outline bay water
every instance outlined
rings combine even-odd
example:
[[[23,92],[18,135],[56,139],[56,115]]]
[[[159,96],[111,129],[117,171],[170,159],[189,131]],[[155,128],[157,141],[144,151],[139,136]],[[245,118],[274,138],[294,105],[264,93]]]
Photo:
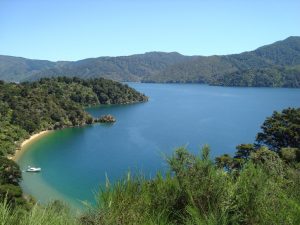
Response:
[[[164,158],[169,155],[179,146],[186,146],[191,152],[198,154],[205,143],[211,147],[211,158],[225,153],[234,154],[236,145],[243,143],[254,143],[256,135],[267,116],[271,116],[274,110],[281,110],[287,107],[300,107],[300,89],[274,88],[248,88],[218,87],[195,84],[151,84],[129,83],[130,86],[149,96],[149,102],[129,105],[100,106],[86,109],[89,113],[96,117],[106,114],[112,114],[118,121],[112,125],[96,124],[84,127],[63,129],[51,133],[27,146],[18,163],[23,171],[28,165],[42,167],[42,173],[23,173],[22,187],[26,193],[33,195],[38,201],[43,202],[56,199],[60,199],[79,209],[83,201],[94,202],[94,197],[100,185],[104,185],[107,177],[111,183],[125,176],[128,171],[134,174],[141,173],[149,178],[154,177],[157,171],[165,171],[167,167]]]

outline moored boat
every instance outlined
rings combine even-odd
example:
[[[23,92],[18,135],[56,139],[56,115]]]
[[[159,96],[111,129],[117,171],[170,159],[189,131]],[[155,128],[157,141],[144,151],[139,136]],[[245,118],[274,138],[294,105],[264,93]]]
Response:
[[[42,169],[38,167],[34,167],[28,166],[27,170],[25,171],[28,172],[40,172],[41,170]]]

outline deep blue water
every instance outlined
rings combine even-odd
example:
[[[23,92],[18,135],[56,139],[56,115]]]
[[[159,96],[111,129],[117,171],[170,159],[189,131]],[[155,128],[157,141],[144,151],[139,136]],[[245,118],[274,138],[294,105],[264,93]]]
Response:
[[[234,153],[236,144],[245,143],[253,143],[256,135],[266,117],[271,115],[274,110],[281,110],[287,107],[300,107],[300,89],[264,88],[248,88],[214,87],[196,84],[148,84],[130,83],[129,85],[146,94],[151,99],[146,103],[127,105],[98,107],[87,109],[93,116],[98,117],[103,114],[113,114],[118,121],[112,126],[98,124],[79,128],[73,128],[56,131],[33,143],[20,159],[19,163],[23,169],[28,165],[41,166],[43,171],[39,174],[30,174],[24,173],[23,187],[26,192],[31,194],[41,201],[58,198],[77,206],[81,200],[93,201],[94,193],[100,185],[104,183],[106,173],[111,182],[124,176],[128,170],[135,172],[141,172],[150,177],[155,175],[156,171],[166,169],[164,154],[170,155],[177,146],[185,146],[196,154],[205,143],[211,145],[211,158],[224,153]]]

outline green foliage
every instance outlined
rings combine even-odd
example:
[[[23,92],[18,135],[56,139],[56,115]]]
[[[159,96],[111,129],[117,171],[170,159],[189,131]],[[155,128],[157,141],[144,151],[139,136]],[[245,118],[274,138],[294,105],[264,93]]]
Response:
[[[112,79],[118,81],[140,81],[141,77],[149,76],[157,72],[166,68],[170,65],[180,62],[192,59],[193,57],[184,56],[175,52],[168,53],[160,52],[147,52],[149,53],[128,56],[114,57],[106,57],[92,58],[71,62],[53,62],[38,60],[33,60],[16,57],[6,56],[0,56],[0,79],[8,81],[20,81],[31,80],[31,81],[46,77],[56,77],[63,76],[74,77],[74,76],[87,79],[103,77],[104,78]]]
[[[289,148],[281,148],[280,153],[281,156],[283,160],[285,160],[287,163],[292,164],[299,162],[300,162],[300,149],[298,148],[291,148],[287,147]]]
[[[252,153],[256,151],[255,146],[252,144],[241,144],[236,147],[237,150],[234,157],[229,156],[231,155],[225,154],[215,158],[215,162],[218,167],[221,168],[225,169],[226,171],[231,172],[234,170],[238,170],[242,168],[242,167],[248,160],[251,154]]]
[[[270,174],[278,178],[283,177],[284,175],[284,164],[279,155],[276,153],[272,151],[271,151],[266,147],[262,147],[257,150],[257,151],[252,153],[250,157],[250,159],[255,165],[259,165],[261,168],[265,170],[265,172]]]
[[[25,200],[25,198],[23,198],[23,193],[21,187],[17,185],[7,184],[1,184],[0,187],[0,203],[4,201],[6,199],[9,203],[12,208],[21,207],[25,209],[29,208],[30,207],[30,203]]]
[[[18,145],[21,140],[27,138],[29,134],[35,133],[42,130],[62,128],[72,126],[79,126],[93,123],[93,118],[85,112],[83,107],[102,104],[125,104],[144,101],[147,101],[147,97],[139,93],[126,85],[104,79],[82,80],[78,78],[72,78],[61,77],[57,78],[46,78],[37,82],[16,84],[12,83],[2,83],[0,90],[0,154],[4,155],[13,154]]]
[[[235,158],[244,159],[245,159],[245,160],[249,158],[250,154],[255,151],[255,148],[253,144],[241,144],[236,147],[237,151],[235,154]]]
[[[202,156],[193,156],[184,148],[180,148],[167,160],[170,164],[170,171],[163,177],[159,172],[154,179],[148,180],[141,176],[132,177],[129,173],[126,178],[116,183],[112,187],[108,182],[105,189],[103,189],[99,195],[99,202],[98,207],[83,217],[85,221],[94,221],[88,224],[182,224],[188,216],[187,207],[199,207],[200,213],[207,213],[212,208],[220,211],[218,203],[223,197],[226,192],[226,182],[228,178],[223,172],[218,170],[208,158],[208,147],[204,147]]]
[[[15,162],[4,157],[0,157],[0,202],[3,202],[5,200],[14,208],[17,206],[21,206],[25,208],[29,207],[29,203],[25,201],[25,200],[22,195],[23,193],[21,188],[19,185],[20,180],[21,182],[22,177],[21,172],[19,167]]]
[[[271,149],[275,151],[279,152],[281,148],[291,147],[294,148],[300,148],[300,108],[297,109],[293,108],[289,108],[284,110],[281,112],[274,112],[272,116],[267,118],[261,127],[263,132],[258,133],[257,138],[258,143],[267,145]]]
[[[299,37],[290,37],[284,40],[274,43],[270,45],[264,46],[254,51],[231,55],[221,56],[198,57],[188,61],[179,63],[172,65],[161,71],[151,76],[144,78],[143,82],[188,83],[203,83],[211,85],[226,86],[240,86],[249,87],[253,86],[258,87],[300,87],[300,71],[299,67],[300,63],[300,41]]]
[[[10,184],[17,185],[20,181],[22,178],[21,172],[19,166],[13,161],[3,157],[0,157],[0,184]]]
[[[111,185],[108,179],[106,185],[99,193],[97,206],[84,213],[78,220],[61,203],[56,201],[45,207],[36,205],[32,209],[25,211],[19,207],[12,209],[6,199],[0,205],[0,215],[2,224],[81,224],[85,225],[110,224],[165,224],[206,224],[216,225],[239,224],[291,224],[299,224],[300,220],[300,176],[299,171],[285,166],[276,153],[263,147],[250,155],[250,159],[240,171],[238,177],[217,167],[209,158],[209,148],[205,146],[200,155],[192,155],[184,148],[179,148],[168,160],[171,170],[164,176],[158,173],[154,179],[149,180],[140,175],[132,177],[130,173],[123,179]]]
[[[228,154],[224,154],[215,158],[215,162],[217,166],[217,167],[225,169],[225,171],[229,171],[233,169],[234,168],[233,164],[234,166],[234,159]]]
[[[204,147],[201,155],[192,155],[185,148],[181,147],[175,151],[173,155],[167,159],[170,169],[164,176],[158,174],[154,179],[148,180],[141,176],[132,177],[129,173],[126,178],[112,185],[107,181],[106,187],[102,189],[98,197],[98,206],[81,217],[81,223],[86,224],[217,224],[298,224],[300,220],[300,201],[299,197],[300,191],[297,187],[300,177],[296,170],[290,168],[286,168],[283,162],[277,154],[263,147],[250,155],[249,159],[240,170],[238,175],[226,172],[221,168],[216,167],[209,157],[209,147]]]
[[[294,201],[293,196],[286,190],[286,186],[293,180],[284,180],[272,175],[258,165],[255,165],[249,161],[243,169],[238,177],[231,190],[231,194],[226,209],[228,206],[229,224],[298,224],[300,219],[299,212],[300,201]],[[294,195],[300,192],[295,190]]]
[[[29,210],[24,212],[24,209],[19,207],[15,208],[11,208],[11,206],[6,199],[2,202],[0,202],[0,224],[3,225],[42,225],[40,224],[47,225],[75,225],[79,223],[75,216],[63,205],[56,202],[48,204],[47,206],[36,205]]]
[[[280,154],[273,154],[274,157],[280,157],[291,166],[297,167],[300,160],[300,148],[299,150],[300,142],[300,109],[292,108],[288,108],[280,112],[274,112],[272,116],[266,119],[261,127],[262,131],[257,134],[257,144],[241,144],[236,147],[237,150],[234,157],[229,156],[231,155],[225,154],[215,158],[216,165],[220,168],[223,168],[227,171],[231,172],[233,170],[242,168],[243,164],[251,158],[250,156],[257,157],[267,162],[273,161],[267,157],[271,157],[270,151],[262,146],[267,146],[271,150]],[[262,153],[268,153],[268,155],[263,156]]]

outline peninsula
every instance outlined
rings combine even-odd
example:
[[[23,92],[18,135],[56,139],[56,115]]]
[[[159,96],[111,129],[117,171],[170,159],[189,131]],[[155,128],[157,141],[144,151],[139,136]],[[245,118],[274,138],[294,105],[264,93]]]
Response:
[[[37,136],[48,130],[62,129],[66,127],[81,126],[97,122],[97,119],[95,119],[84,110],[84,107],[90,106],[114,104],[127,104],[147,101],[148,98],[127,85],[102,78],[96,79],[83,80],[78,78],[72,78],[60,77],[58,78],[44,78],[39,81],[31,83],[25,82],[21,84],[0,82],[0,122],[1,128],[0,132],[1,144],[0,148],[1,150],[0,155],[12,157],[18,149]]]

